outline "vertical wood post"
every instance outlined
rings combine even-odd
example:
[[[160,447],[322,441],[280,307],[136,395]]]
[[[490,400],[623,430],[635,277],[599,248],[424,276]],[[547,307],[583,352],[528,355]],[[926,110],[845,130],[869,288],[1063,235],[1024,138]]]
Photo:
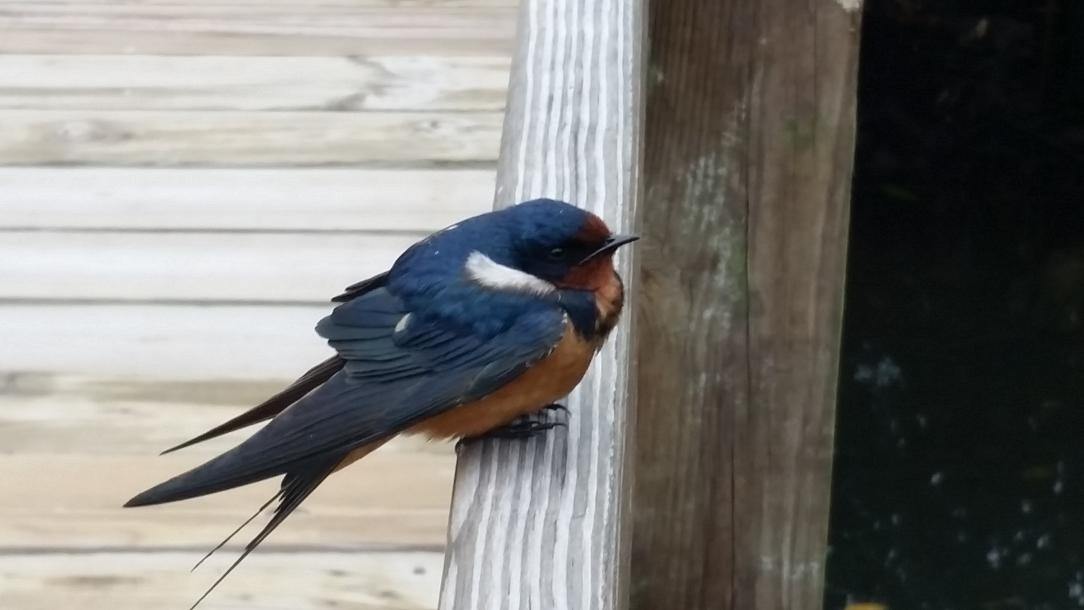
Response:
[[[486,441],[463,448],[459,457],[450,524],[449,539],[440,610],[620,610],[627,607],[628,550],[625,518],[630,491],[626,458],[630,451],[626,437],[635,378],[630,371],[630,322],[636,309],[635,247],[618,254],[618,270],[625,279],[629,297],[625,318],[596,359],[587,377],[566,403],[571,413],[568,427],[528,441]],[[514,60],[499,164],[495,205],[499,207],[542,196],[569,201],[599,214],[616,232],[637,232],[640,165],[643,0],[521,0],[517,54]]]
[[[820,607],[825,553],[846,234],[853,150],[860,0],[657,0],[651,4],[651,57],[646,105],[643,267],[638,325],[639,363],[637,448],[631,607],[635,610],[682,609],[711,610],[812,610]]]

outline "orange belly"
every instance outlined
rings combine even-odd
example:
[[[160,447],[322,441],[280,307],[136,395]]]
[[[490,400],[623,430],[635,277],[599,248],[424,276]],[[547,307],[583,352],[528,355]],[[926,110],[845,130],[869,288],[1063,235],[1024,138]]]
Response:
[[[478,436],[509,423],[519,417],[536,411],[569,393],[583,378],[596,351],[592,344],[580,338],[569,325],[562,339],[552,352],[507,385],[479,400],[459,406],[414,426],[406,432],[424,434],[435,439]]]

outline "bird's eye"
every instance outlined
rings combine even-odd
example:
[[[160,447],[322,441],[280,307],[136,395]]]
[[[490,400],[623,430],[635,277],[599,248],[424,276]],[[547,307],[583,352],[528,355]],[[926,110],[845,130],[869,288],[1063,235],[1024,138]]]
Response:
[[[550,250],[548,254],[549,259],[555,261],[559,261],[564,259],[566,255],[566,251],[562,248],[557,247]]]

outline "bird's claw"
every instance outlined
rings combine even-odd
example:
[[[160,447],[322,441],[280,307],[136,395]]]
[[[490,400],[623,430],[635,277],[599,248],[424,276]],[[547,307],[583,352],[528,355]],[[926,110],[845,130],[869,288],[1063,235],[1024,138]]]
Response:
[[[543,432],[554,428],[567,426],[566,422],[558,421],[544,421],[528,420],[522,422],[516,421],[488,433],[483,437],[488,438],[517,439],[529,438]]]
[[[479,436],[463,438],[456,445],[457,451],[463,447],[476,441],[484,439],[523,439],[532,437],[557,427],[567,427],[567,422],[560,420],[551,420],[546,414],[551,411],[566,415],[570,412],[565,406],[554,403],[545,406],[537,413],[521,417],[501,427],[497,428]]]

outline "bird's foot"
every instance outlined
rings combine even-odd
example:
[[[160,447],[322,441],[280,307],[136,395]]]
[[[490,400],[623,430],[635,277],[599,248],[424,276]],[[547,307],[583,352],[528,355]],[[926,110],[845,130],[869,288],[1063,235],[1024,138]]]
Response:
[[[528,438],[557,427],[567,427],[568,409],[562,405],[553,403],[543,407],[537,412],[521,417],[506,425],[489,432],[483,437],[490,438],[500,438],[513,439]]]
[[[505,425],[480,436],[464,438],[457,443],[457,449],[482,439],[523,439],[532,437],[557,427],[567,427],[567,421],[563,421],[568,416],[568,409],[562,405],[554,403],[547,405],[535,413],[521,417]],[[549,414],[550,412],[556,413],[552,418]]]

